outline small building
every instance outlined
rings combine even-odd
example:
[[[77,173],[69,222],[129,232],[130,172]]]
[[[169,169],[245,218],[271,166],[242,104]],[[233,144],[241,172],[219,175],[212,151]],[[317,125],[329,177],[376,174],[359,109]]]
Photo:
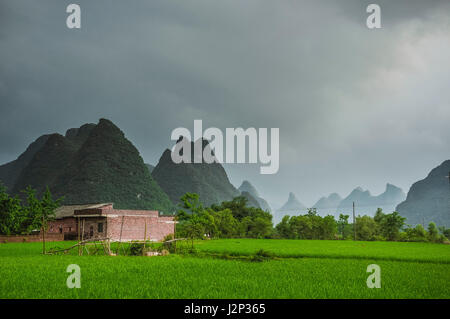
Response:
[[[112,241],[125,241],[140,240],[161,241],[166,236],[170,234],[174,234],[175,228],[174,216],[162,216],[158,211],[142,210],[122,210],[114,209],[112,203],[103,203],[101,204],[73,205],[61,206],[55,210],[55,219],[49,222],[48,233],[63,233],[66,240],[74,240],[78,238],[88,239],[103,238],[108,238]]]

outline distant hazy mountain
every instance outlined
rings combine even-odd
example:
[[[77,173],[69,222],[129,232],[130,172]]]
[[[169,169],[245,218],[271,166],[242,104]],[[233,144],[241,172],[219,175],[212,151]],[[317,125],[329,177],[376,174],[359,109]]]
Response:
[[[141,209],[154,209],[166,211],[172,210],[173,206],[168,197],[153,179],[137,150],[130,141],[126,139],[122,131],[109,120],[101,119],[98,124],[87,124],[75,129],[69,129],[64,136],[57,134],[44,135],[29,146],[25,152],[15,161],[2,166],[0,169],[3,179],[6,175],[6,180],[12,193],[17,193],[29,185],[35,188],[40,194],[47,185],[55,196],[64,196],[64,204],[83,204],[99,202],[114,202],[116,208]]]
[[[152,175],[174,204],[178,204],[180,199],[186,192],[197,193],[200,197],[201,202],[205,205],[219,204],[223,201],[228,201],[235,197],[240,195],[240,192],[231,184],[225,171],[220,163],[181,163],[177,164],[172,161],[171,152],[168,148],[163,153],[158,163],[154,169]],[[194,158],[194,143],[191,141],[192,159]],[[206,141],[203,141],[203,149],[208,145]],[[202,142],[199,139],[196,143]]]
[[[245,180],[244,180],[241,185],[238,189],[241,193],[247,192],[248,193],[254,198],[255,198],[260,208],[261,208],[266,211],[271,212],[271,209],[269,205],[266,200],[261,197],[256,189],[249,181]]]
[[[296,197],[294,193],[290,192],[289,195],[287,202],[277,211],[287,211],[304,210],[306,209],[306,205],[305,207]]]
[[[257,190],[256,189],[249,181],[245,180],[244,180],[241,185],[238,189],[239,191],[243,192],[247,192],[254,196],[254,197],[258,197],[260,196]]]
[[[368,190],[364,190],[360,187],[355,188],[350,194],[339,203],[338,209],[345,209],[351,207],[354,201],[356,206],[361,207],[377,206],[381,207],[384,206],[395,205],[402,201],[406,198],[406,194],[402,190],[402,189],[388,183],[386,186],[385,192],[377,196],[373,196]]]
[[[375,200],[376,204],[382,205],[397,204],[402,201],[406,199],[406,195],[402,189],[393,185],[388,183],[386,186],[386,191],[381,194],[377,196]]]
[[[340,195],[336,193],[332,193],[327,197],[323,197],[319,199],[313,207],[318,209],[322,209],[337,208],[342,200],[341,196]]]
[[[368,190],[364,190],[360,187],[355,188],[346,198],[341,199],[339,195],[335,193],[332,194],[327,197],[322,197],[313,207],[317,209],[318,213],[323,216],[327,215],[331,215],[338,217],[340,213],[347,214],[352,214],[352,205],[355,201],[355,210],[356,214],[367,215],[371,216],[376,212],[377,208],[381,208],[384,212],[389,213],[393,212],[395,210],[395,206],[406,198],[406,194],[399,188],[393,185],[388,183],[384,192],[377,196],[373,196]]]
[[[343,208],[352,207],[353,202],[357,203],[358,206],[371,206],[372,202],[372,197],[369,191],[368,190],[364,191],[361,187],[357,187],[345,198],[339,203],[338,207],[339,209]]]
[[[289,195],[288,199],[283,206],[274,212],[273,213],[273,219],[274,225],[275,225],[280,222],[284,215],[295,216],[305,214],[307,211],[307,207],[300,202],[292,192],[290,192]]]
[[[450,227],[450,185],[448,176],[450,172],[450,160],[446,160],[440,165],[431,171],[426,178],[415,183],[411,187],[408,193],[406,200],[398,205],[396,209],[403,216],[407,218],[406,222],[413,225],[423,223],[427,224],[432,221],[439,226],[443,226]]]

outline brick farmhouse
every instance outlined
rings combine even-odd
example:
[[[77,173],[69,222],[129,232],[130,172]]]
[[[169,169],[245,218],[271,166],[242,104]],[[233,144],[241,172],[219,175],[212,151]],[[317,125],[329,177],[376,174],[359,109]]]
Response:
[[[102,204],[72,205],[58,207],[55,212],[55,220],[49,221],[48,233],[63,233],[65,239],[77,239],[79,234],[82,239],[108,238],[112,241],[121,241],[141,240],[160,241],[166,236],[170,234],[174,234],[175,224],[173,216],[161,216],[158,211],[140,210],[122,210],[114,209],[112,203],[104,203]]]

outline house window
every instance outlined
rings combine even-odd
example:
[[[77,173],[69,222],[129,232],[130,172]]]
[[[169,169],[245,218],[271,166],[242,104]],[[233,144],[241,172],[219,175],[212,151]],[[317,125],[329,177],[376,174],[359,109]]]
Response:
[[[101,233],[103,232],[103,223],[98,223],[98,232]]]
[[[93,226],[90,226],[90,237],[93,237],[94,233],[94,231]]]

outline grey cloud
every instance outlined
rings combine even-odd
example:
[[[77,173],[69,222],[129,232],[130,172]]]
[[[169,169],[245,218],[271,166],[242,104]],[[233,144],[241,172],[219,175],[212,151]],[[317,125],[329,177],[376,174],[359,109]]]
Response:
[[[0,163],[12,160],[34,139],[44,133],[57,132],[105,117],[115,122],[136,145],[147,162],[156,163],[163,149],[170,145],[170,132],[181,125],[192,129],[194,119],[203,119],[204,126],[229,127],[280,127],[280,173],[271,177],[258,175],[258,166],[225,165],[235,186],[245,179],[250,179],[267,199],[281,203],[290,191],[294,191],[305,203],[311,205],[321,195],[337,191],[344,196],[358,185],[380,193],[387,181],[408,189],[411,183],[425,175],[430,169],[449,157],[450,132],[447,124],[450,113],[449,73],[450,35],[448,1],[380,1],[383,26],[382,30],[368,30],[365,25],[367,1],[270,1],[266,0],[234,1],[134,1],[130,3],[111,1],[76,1],[82,6],[82,30],[68,30],[65,26],[65,1],[2,1],[0,12],[0,109]]]

